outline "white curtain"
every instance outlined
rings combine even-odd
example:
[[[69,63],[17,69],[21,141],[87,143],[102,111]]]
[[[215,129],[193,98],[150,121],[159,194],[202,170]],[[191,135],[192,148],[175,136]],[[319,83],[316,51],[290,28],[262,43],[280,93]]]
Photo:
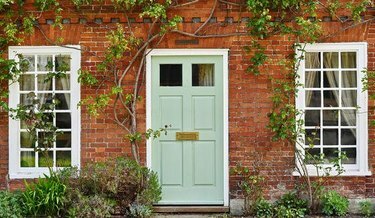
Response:
[[[320,63],[319,53],[306,53],[305,58],[305,62],[306,68],[316,68],[316,66],[319,66],[318,68],[320,68]],[[310,88],[314,86],[314,82],[316,81],[316,76],[321,72],[314,71],[310,73],[305,73],[305,87],[309,87]],[[309,105],[311,101],[313,91],[309,91],[307,92],[306,93],[306,105]]]
[[[199,64],[199,86],[214,86],[214,65],[212,64]]]

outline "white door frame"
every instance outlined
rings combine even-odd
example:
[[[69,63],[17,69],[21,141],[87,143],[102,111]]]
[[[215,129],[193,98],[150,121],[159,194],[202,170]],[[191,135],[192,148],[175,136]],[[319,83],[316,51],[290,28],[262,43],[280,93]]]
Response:
[[[229,156],[228,128],[228,61],[228,53],[229,49],[151,49],[147,51],[146,62],[146,129],[151,128],[151,90],[152,60],[152,56],[195,56],[199,55],[218,56],[222,56],[223,70],[223,126],[223,155],[223,163],[224,169],[223,173],[224,179],[223,185],[224,201],[224,206],[229,206],[229,166],[228,162]],[[151,147],[152,139],[147,140],[146,151],[146,159],[147,167],[151,168],[151,157],[152,159]]]

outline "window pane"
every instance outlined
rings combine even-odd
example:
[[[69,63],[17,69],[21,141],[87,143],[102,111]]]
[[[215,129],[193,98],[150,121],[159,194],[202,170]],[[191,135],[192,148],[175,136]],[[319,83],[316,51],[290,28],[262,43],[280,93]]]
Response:
[[[308,146],[315,145],[320,145],[320,129],[306,129],[305,132],[305,145],[310,145]]]
[[[318,164],[320,161],[320,156],[321,158],[320,152],[320,148],[310,148],[305,150],[305,156],[306,160],[305,158],[307,164]]]
[[[38,166],[41,167],[52,167],[53,165],[53,151],[43,151],[39,152],[39,157]]]
[[[356,110],[341,110],[341,125],[344,126],[356,126]]]
[[[26,71],[33,72],[35,71],[35,57],[33,56],[28,55],[24,55],[22,59],[20,59],[20,70],[23,72],[28,72]]]
[[[37,76],[38,86],[38,90],[44,91],[48,90],[52,90],[52,79],[50,78],[48,78],[47,74],[40,74],[38,75]]]
[[[70,167],[71,165],[71,151],[56,151],[56,166],[59,167]]]
[[[356,129],[341,129],[341,144],[344,145],[356,145]]]
[[[326,126],[338,126],[338,116],[339,118],[338,110],[323,110],[323,125]]]
[[[320,57],[320,52],[306,52],[305,55],[305,67],[306,69],[319,68],[321,67],[320,62],[321,64]]]
[[[59,129],[70,129],[71,127],[71,118],[70,113],[56,113],[56,127]]]
[[[46,55],[39,55],[37,58],[37,70],[40,71],[52,71],[53,69],[53,65],[52,56]]]
[[[35,142],[33,142],[33,139],[32,134],[31,136],[29,132],[21,132],[20,135],[20,144],[21,148],[34,148],[35,146]]]
[[[323,129],[323,145],[338,145],[338,129]]]
[[[56,109],[61,110],[66,110],[70,109],[70,95],[69,93],[66,93],[62,94],[56,94],[55,97],[56,101],[57,99],[56,105]]]
[[[30,74],[26,75],[21,75],[19,79],[19,87],[20,91],[31,91],[35,90],[35,79],[34,75],[29,75]]]
[[[357,107],[357,91],[355,90],[343,90],[342,93],[342,107]]]
[[[342,152],[346,154],[347,159],[343,159],[342,162],[342,164],[356,164],[356,148],[344,148],[343,147]]]
[[[337,68],[339,67],[338,52],[324,52],[323,55],[323,68]]]
[[[192,67],[192,85],[195,86],[214,86],[214,64],[193,64]]]
[[[20,163],[21,167],[35,167],[35,152],[33,151],[21,151]]]
[[[344,89],[345,88],[357,87],[357,72],[355,71],[342,71],[342,78],[341,85]]]
[[[306,110],[305,113],[305,126],[320,126],[320,110]]]
[[[182,64],[160,64],[160,86],[182,86]]]
[[[341,52],[341,67],[344,68],[356,68],[356,52]]]
[[[306,91],[305,93],[306,107],[320,107],[321,105],[321,91]]]
[[[20,94],[20,104],[23,105],[32,105],[34,97],[32,97],[36,94],[32,93],[28,93],[30,94]]]
[[[70,71],[70,59],[71,59],[69,55],[57,55],[55,58],[55,71],[62,72]]]
[[[324,158],[324,163],[330,163],[336,158],[338,158],[338,148],[323,148]]]
[[[52,93],[40,93],[42,94],[38,94],[38,99],[41,105],[42,106],[47,109],[49,108],[52,109],[53,99]]]
[[[54,137],[53,133],[49,132],[39,132],[38,135],[38,147],[41,148],[52,148],[54,143]]]
[[[57,135],[56,138],[56,147],[59,148],[67,148],[71,147],[71,132],[62,132],[62,133]]]
[[[324,87],[329,88],[334,88],[338,87],[339,83],[339,72],[337,71],[325,71],[327,72],[323,72],[323,76],[324,80],[323,83]]]
[[[318,71],[314,71],[310,72],[305,72],[305,88],[320,88],[320,72]]]
[[[328,91],[324,91],[324,107],[338,107],[338,102],[337,100],[339,96],[339,92],[335,90],[331,91],[332,90]]]
[[[55,89],[58,90],[70,90],[70,75],[66,74],[64,77],[56,78],[56,82],[55,87],[56,85]]]

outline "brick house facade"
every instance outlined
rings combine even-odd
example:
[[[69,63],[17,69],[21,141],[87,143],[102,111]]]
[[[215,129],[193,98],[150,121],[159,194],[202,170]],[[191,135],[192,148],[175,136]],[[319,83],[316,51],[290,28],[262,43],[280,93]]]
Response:
[[[268,63],[262,70],[267,73],[257,76],[246,72],[249,62],[250,55],[245,52],[243,47],[251,43],[252,39],[247,35],[216,38],[193,38],[175,33],[166,36],[154,49],[228,49],[228,73],[228,85],[227,89],[228,97],[228,162],[227,171],[239,162],[249,166],[256,163],[266,177],[267,195],[274,198],[293,188],[298,177],[293,175],[295,165],[294,146],[284,142],[271,142],[272,133],[267,128],[269,121],[267,115],[271,111],[272,104],[270,99],[272,86],[269,76],[276,78],[282,76],[279,66]],[[95,73],[108,45],[106,34],[109,28],[114,28],[117,23],[124,24],[128,21],[122,13],[116,13],[111,6],[89,6],[82,8],[82,13],[74,12],[73,8],[68,6],[62,13],[64,29],[60,30],[51,26],[50,22],[53,17],[46,14],[38,20],[38,28],[42,29],[45,35],[37,30],[34,35],[23,42],[21,46],[50,46],[45,37],[53,39],[62,36],[65,45],[79,45],[81,49],[79,64],[81,68]],[[80,120],[72,120],[72,124],[79,123],[80,135],[79,150],[80,154],[79,161],[81,166],[90,161],[104,161],[109,158],[131,153],[130,149],[122,131],[106,116],[90,117],[86,108],[80,108]],[[365,43],[366,49],[365,57],[366,68],[370,71],[375,69],[375,10],[370,9],[364,17],[373,20],[342,31],[342,24],[335,18],[328,19],[325,14],[321,15],[322,23],[325,32],[333,36],[324,39],[321,43]],[[367,169],[359,169],[363,173],[341,176],[330,181],[329,185],[351,198],[375,198],[375,178],[373,166],[375,162],[374,126],[369,125],[365,134],[368,139],[368,149],[362,153],[356,150],[356,164],[362,156],[369,159]],[[10,134],[8,113],[0,111],[0,149],[2,154],[0,158],[0,189],[14,189],[22,187],[23,180],[9,178],[9,163],[13,157],[9,153]],[[233,30],[243,30],[245,26],[244,19],[250,15],[240,12],[235,6],[220,3],[207,31],[211,33]],[[183,23],[179,24],[179,28],[186,31],[191,31],[199,27],[208,18],[213,1],[203,1],[186,7],[182,10],[176,9],[184,19]],[[294,41],[285,36],[273,36],[259,42],[266,47],[266,53],[275,62],[293,53],[292,45]],[[140,35],[145,35],[148,28],[151,24],[147,18],[140,18],[134,15],[131,21],[135,32]],[[143,98],[138,109],[141,114],[138,125],[144,130],[146,129],[147,98]],[[237,177],[228,175],[229,179],[228,186],[230,199],[238,197]],[[368,120],[374,119],[375,100],[368,99]],[[92,89],[80,87],[80,99],[95,93]],[[146,164],[147,151],[145,142],[141,148],[141,162]],[[141,96],[146,96],[146,84],[141,91]],[[17,50],[17,45],[11,48]]]

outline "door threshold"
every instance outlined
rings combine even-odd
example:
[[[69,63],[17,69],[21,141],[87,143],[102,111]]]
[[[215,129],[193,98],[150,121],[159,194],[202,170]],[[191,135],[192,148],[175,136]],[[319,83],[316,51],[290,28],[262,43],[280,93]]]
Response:
[[[164,206],[158,205],[153,207],[154,212],[159,213],[225,213],[229,212],[229,207],[225,206],[208,206],[210,205],[204,206]]]

